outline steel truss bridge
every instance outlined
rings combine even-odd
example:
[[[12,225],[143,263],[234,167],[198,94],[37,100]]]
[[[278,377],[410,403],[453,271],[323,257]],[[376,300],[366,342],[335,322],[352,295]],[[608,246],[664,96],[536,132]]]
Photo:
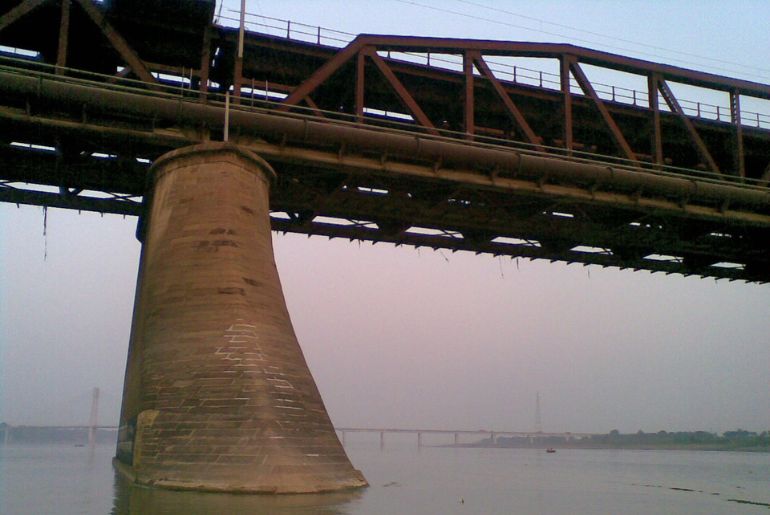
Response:
[[[770,86],[567,45],[400,36],[360,35],[340,43],[338,33],[286,23],[284,34],[268,33],[277,20],[249,17],[241,54],[238,29],[214,22],[214,0],[9,0],[0,7],[0,201],[140,216],[150,163],[166,151],[203,141],[228,138],[266,158],[279,174],[270,196],[274,230],[381,242],[760,282],[770,282],[770,116],[742,109],[742,100],[770,101]],[[724,107],[687,101],[679,92],[689,89],[727,100]],[[596,77],[629,77],[642,84],[639,90],[601,84]],[[522,65],[534,62],[554,71],[533,71]]]

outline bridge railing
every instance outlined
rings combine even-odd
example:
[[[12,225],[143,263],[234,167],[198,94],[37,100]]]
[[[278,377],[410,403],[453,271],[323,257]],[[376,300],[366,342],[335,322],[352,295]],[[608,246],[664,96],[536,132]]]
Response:
[[[248,30],[258,33],[303,42],[340,48],[354,40],[357,34],[299,22],[246,12],[245,17],[245,25]],[[504,62],[490,58],[485,59],[493,73],[498,79],[521,85],[553,90],[560,90],[560,77],[558,73]],[[602,100],[647,108],[648,90],[631,88],[599,81],[591,81],[597,93]],[[463,66],[462,57],[448,54],[440,54],[405,52],[385,52],[382,57],[460,72]],[[732,123],[732,115],[728,100],[722,105],[702,100],[697,100],[678,97],[683,110],[690,117],[727,123]],[[739,116],[742,125],[762,129],[770,129],[770,113],[740,109]],[[216,19],[224,25],[236,25],[240,23],[239,10],[227,9],[233,16],[220,16]],[[572,92],[578,95],[584,95],[577,81],[571,76],[570,83]],[[658,95],[661,111],[669,111],[662,96]]]

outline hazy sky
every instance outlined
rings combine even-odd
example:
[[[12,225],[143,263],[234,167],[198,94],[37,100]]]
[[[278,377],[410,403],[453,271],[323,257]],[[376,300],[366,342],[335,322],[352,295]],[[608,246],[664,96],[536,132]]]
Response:
[[[703,279],[445,252],[275,234],[276,257],[291,315],[302,346],[331,415],[336,425],[533,430],[536,392],[540,392],[544,430],[590,431],[683,430],[770,429],[770,287]],[[43,237],[43,209],[0,204],[0,420],[15,424],[66,424],[87,423],[92,386],[102,388],[101,422],[117,423],[140,246],[134,237],[136,219],[48,210],[47,237]],[[564,42],[770,83],[768,2],[707,2],[444,1],[276,2],[250,0],[247,9],[254,13],[347,31]],[[472,5],[494,6],[495,11]]]

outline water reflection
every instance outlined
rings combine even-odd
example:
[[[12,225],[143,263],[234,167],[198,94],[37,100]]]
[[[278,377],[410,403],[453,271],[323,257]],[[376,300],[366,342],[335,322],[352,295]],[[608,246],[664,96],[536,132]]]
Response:
[[[262,514],[301,513],[309,513],[325,515],[340,515],[353,512],[362,495],[361,490],[322,494],[284,495],[256,495],[209,493],[165,490],[138,486],[129,482],[120,474],[114,471],[114,503],[111,515],[138,515],[215,514],[238,513],[258,515]]]

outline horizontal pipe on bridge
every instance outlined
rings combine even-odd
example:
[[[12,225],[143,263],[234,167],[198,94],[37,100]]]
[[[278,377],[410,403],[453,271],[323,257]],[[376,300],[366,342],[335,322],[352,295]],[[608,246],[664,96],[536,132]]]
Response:
[[[365,150],[412,161],[416,159],[431,161],[444,166],[485,167],[533,177],[548,177],[568,182],[598,187],[611,185],[616,191],[619,187],[629,193],[640,192],[674,198],[684,202],[721,203],[734,210],[738,207],[761,211],[770,209],[770,189],[738,186],[685,177],[678,177],[635,169],[534,154],[403,132],[375,130],[370,127],[342,122],[329,122],[302,116],[238,110],[233,110],[230,115],[230,126],[258,135],[279,138],[283,137],[299,143],[342,145],[353,150]],[[102,111],[143,117],[190,126],[221,126],[224,118],[224,106],[185,100],[177,97],[154,95],[72,82],[45,76],[31,76],[0,69],[0,93],[55,104],[58,108],[86,105],[90,111]]]

